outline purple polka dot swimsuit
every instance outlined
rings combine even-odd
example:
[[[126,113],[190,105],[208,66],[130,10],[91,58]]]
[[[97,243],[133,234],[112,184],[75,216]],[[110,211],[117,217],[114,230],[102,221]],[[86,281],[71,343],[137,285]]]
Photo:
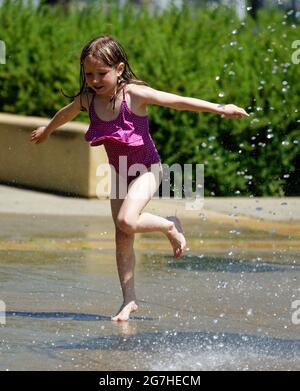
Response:
[[[129,108],[126,101],[124,87],[123,90],[123,98],[119,115],[115,120],[109,121],[105,121],[99,118],[95,111],[94,104],[94,94],[89,107],[90,125],[88,130],[85,135],[86,141],[89,141],[91,146],[104,145],[110,163],[121,176],[124,171],[123,164],[127,162],[127,166],[125,170],[126,175],[130,166],[137,163],[141,163],[148,168],[155,163],[161,162],[159,154],[149,132],[149,127],[148,116],[140,116],[133,113]],[[127,182],[129,183],[139,175],[131,176],[127,175]],[[120,165],[119,156],[123,156]]]

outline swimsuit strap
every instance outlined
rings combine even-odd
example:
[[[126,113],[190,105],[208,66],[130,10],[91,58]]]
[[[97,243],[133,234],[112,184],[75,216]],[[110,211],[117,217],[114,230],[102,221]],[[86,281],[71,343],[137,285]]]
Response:
[[[81,92],[79,96],[80,100],[80,111],[84,111],[84,108],[82,104]]]
[[[125,101],[126,103],[125,94],[125,85],[122,89],[123,93],[123,101]]]
[[[79,94],[80,102],[80,111],[87,111],[85,107],[83,106],[82,101],[82,96],[85,92],[87,100],[88,104],[88,109],[89,107],[89,101],[87,92],[84,90]]]
[[[89,103],[88,101],[89,112],[91,112],[91,110],[94,110],[94,102],[95,94],[92,94],[91,102]]]

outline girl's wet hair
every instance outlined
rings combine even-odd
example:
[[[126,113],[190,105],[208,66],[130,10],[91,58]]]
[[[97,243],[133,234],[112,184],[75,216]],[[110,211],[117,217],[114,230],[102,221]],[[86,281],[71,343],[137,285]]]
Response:
[[[113,111],[115,108],[115,100],[124,85],[131,83],[144,85],[148,85],[148,84],[138,79],[132,70],[128,62],[128,59],[123,47],[116,39],[108,35],[103,35],[90,40],[84,47],[81,53],[80,60],[80,90],[76,95],[69,97],[73,99],[79,95],[81,97],[84,92],[96,93],[91,88],[87,86],[84,69],[84,61],[87,56],[91,56],[98,60],[100,60],[107,66],[115,68],[122,62],[123,62],[125,66],[122,75],[118,78],[118,82],[114,94],[110,100],[113,106]]]

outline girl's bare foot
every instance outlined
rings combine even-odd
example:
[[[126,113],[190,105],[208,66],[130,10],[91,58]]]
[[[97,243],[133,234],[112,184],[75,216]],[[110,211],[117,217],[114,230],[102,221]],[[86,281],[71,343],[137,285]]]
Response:
[[[130,301],[129,303],[125,304],[123,302],[123,304],[118,312],[115,316],[110,319],[113,321],[127,321],[131,312],[134,312],[138,310],[138,306],[135,301]]]
[[[167,216],[166,219],[173,222],[174,224],[173,228],[169,231],[166,234],[173,248],[174,255],[176,258],[180,258],[183,254],[184,250],[186,246],[186,240],[183,234],[184,234],[180,221],[176,216]]]

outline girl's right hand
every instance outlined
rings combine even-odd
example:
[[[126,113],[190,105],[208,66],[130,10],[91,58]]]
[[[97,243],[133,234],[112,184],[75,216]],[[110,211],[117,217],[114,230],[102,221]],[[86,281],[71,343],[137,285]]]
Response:
[[[32,130],[30,142],[35,142],[33,143],[37,144],[41,143],[47,140],[49,136],[48,132],[45,132],[46,127],[45,126],[37,128],[33,132]]]

